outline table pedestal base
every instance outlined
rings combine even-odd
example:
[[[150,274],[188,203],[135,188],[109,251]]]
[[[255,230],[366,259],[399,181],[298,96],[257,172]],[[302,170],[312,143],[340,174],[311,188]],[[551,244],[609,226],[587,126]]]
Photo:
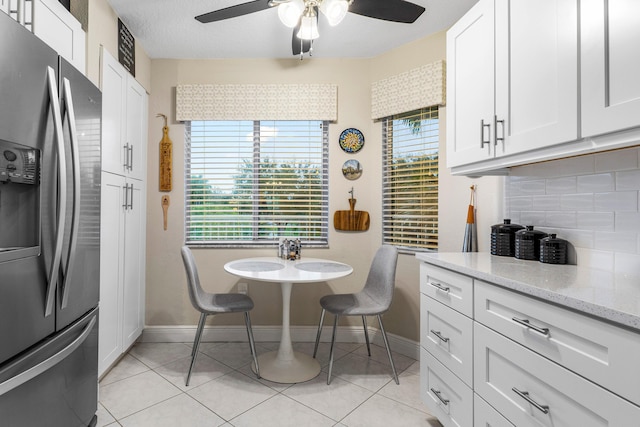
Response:
[[[278,383],[296,383],[308,381],[319,375],[321,368],[317,360],[305,354],[297,352],[293,352],[291,357],[286,359],[278,358],[278,351],[273,351],[258,356],[258,360],[260,371],[260,376],[267,380]],[[252,363],[252,368],[255,373],[255,367]]]

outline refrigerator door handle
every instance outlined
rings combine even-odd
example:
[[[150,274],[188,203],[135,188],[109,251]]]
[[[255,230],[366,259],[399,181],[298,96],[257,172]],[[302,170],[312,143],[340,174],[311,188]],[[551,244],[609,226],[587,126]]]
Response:
[[[45,318],[53,313],[56,285],[57,283],[62,252],[64,233],[64,225],[66,214],[66,167],[64,143],[62,120],[56,81],[55,71],[51,67],[47,67],[47,73],[50,103],[53,117],[55,138],[57,146],[58,168],[58,188],[57,207],[58,213],[53,261],[49,272],[47,289],[46,293]]]
[[[81,345],[91,333],[92,329],[96,322],[97,316],[94,316],[78,337],[62,350],[34,366],[7,380],[1,383],[0,384],[0,396],[12,390],[30,380],[40,375],[56,365],[67,357]]]
[[[66,265],[62,265],[64,280],[63,280],[61,308],[65,309],[68,303],[69,287],[69,277],[72,270],[75,260],[80,213],[80,193],[80,165],[76,123],[70,84],[69,79],[63,78],[63,97],[66,107],[66,116],[69,126],[72,159],[73,185],[73,208],[71,229],[69,241],[69,248],[67,261]]]

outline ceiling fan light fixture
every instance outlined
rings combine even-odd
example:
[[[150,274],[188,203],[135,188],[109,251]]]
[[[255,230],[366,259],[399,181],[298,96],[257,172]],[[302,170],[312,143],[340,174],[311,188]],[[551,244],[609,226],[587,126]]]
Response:
[[[304,14],[301,19],[300,28],[296,36],[302,40],[316,40],[319,36],[317,21],[317,18],[313,9],[314,8],[307,8]]]
[[[299,22],[302,14],[305,8],[303,0],[292,0],[285,3],[279,4],[277,8],[278,12],[278,16],[282,23],[286,26],[290,28],[294,28]]]
[[[345,17],[348,10],[349,2],[346,0],[324,0],[320,3],[319,7],[321,11],[326,17],[328,21],[331,26],[335,26],[339,24]]]

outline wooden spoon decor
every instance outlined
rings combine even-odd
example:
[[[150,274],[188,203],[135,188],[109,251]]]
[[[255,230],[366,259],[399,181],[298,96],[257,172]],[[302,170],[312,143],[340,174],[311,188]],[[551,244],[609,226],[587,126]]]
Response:
[[[370,217],[368,211],[363,211],[355,210],[356,199],[353,196],[353,187],[350,192],[351,196],[349,200],[350,210],[337,210],[334,214],[334,229],[342,231],[366,231],[369,229],[370,221]]]

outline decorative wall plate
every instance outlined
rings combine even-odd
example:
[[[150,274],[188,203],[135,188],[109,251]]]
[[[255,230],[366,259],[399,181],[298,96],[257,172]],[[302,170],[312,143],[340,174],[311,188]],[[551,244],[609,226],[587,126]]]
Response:
[[[339,139],[339,143],[342,150],[348,153],[356,153],[361,150],[363,146],[365,141],[364,136],[360,130],[353,128],[346,128],[341,134]]]
[[[352,180],[356,180],[361,176],[362,172],[362,168],[360,164],[357,160],[352,159],[345,162],[342,167],[342,172],[345,178]]]

